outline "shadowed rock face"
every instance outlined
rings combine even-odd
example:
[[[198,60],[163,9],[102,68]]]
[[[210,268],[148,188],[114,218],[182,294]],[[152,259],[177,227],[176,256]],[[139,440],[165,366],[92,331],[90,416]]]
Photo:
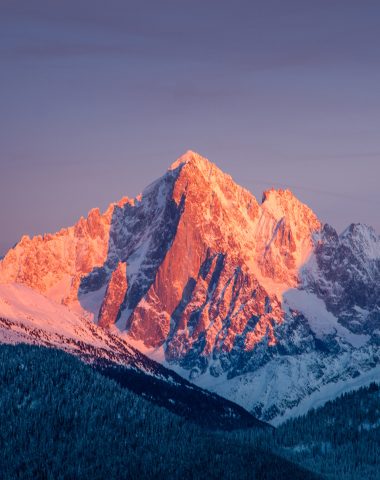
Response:
[[[380,241],[374,230],[370,227],[359,224],[351,224],[340,236],[330,225],[325,225],[315,251],[315,268],[306,272],[305,282],[308,288],[313,291],[324,300],[327,306],[340,320],[346,326],[354,332],[371,334],[380,327]]]
[[[25,238],[0,262],[0,281],[24,283],[54,299],[69,304],[80,302],[85,309],[92,298],[94,318],[105,329],[115,325],[132,339],[143,342],[148,349],[162,347],[166,361],[187,370],[190,378],[213,388],[228,396],[248,407],[264,418],[272,418],[297,404],[305,396],[351,371],[347,360],[354,350],[361,353],[355,361],[360,371],[368,370],[376,361],[380,315],[379,239],[372,230],[362,226],[350,226],[340,237],[329,225],[322,226],[314,213],[288,190],[270,190],[264,193],[262,203],[206,159],[193,152],[188,152],[173,164],[165,175],[152,184],[136,199],[124,199],[110,206],[103,215],[96,209],[73,227],[45,237]],[[231,389],[223,387],[217,377],[233,380]],[[235,379],[244,374],[251,379],[242,385]],[[262,397],[275,399],[265,406]],[[332,364],[338,366],[330,371],[326,366]],[[278,371],[287,379],[278,378]],[[358,374],[352,369],[351,378]]]

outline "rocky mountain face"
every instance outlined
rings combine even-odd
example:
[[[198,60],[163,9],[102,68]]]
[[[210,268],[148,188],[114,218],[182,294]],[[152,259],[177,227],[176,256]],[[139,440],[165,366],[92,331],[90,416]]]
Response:
[[[228,430],[247,428],[270,429],[269,425],[260,421],[240,406],[216,394],[197,387],[171,370],[149,358],[133,347],[118,335],[113,334],[107,329],[96,325],[84,314],[79,314],[64,305],[58,304],[26,286],[18,284],[0,284],[0,349],[3,344],[25,344],[58,349],[77,357],[105,376],[111,378],[122,386],[142,396],[146,399],[204,427],[211,429]]]
[[[380,241],[375,231],[370,227],[359,224],[351,224],[340,236],[330,225],[325,225],[321,233],[321,237],[315,249],[314,263],[305,273],[304,284],[312,291],[322,298],[331,312],[339,318],[340,322],[352,331],[358,333],[378,334],[377,330],[380,326]]]
[[[236,401],[264,419],[276,421],[291,412],[301,411],[314,403],[334,396],[336,392],[379,375],[380,295],[380,242],[374,230],[361,225],[352,225],[339,236],[329,225],[322,225],[314,213],[288,190],[266,191],[260,204],[250,192],[241,187],[209,161],[193,152],[189,152],[174,163],[165,175],[151,185],[136,199],[125,199],[110,206],[104,214],[94,210],[77,224],[54,235],[24,239],[0,262],[0,281],[22,283],[54,300],[89,313],[100,326],[120,333],[145,351],[198,384]]]

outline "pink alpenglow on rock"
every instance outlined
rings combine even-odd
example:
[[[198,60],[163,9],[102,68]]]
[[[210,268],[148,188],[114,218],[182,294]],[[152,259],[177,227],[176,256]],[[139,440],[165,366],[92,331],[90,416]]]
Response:
[[[127,277],[126,275],[127,267],[125,262],[119,262],[116,268],[112,273],[105,294],[99,313],[98,320],[98,324],[100,327],[107,328],[116,323],[117,318],[127,290]]]
[[[134,199],[125,198],[110,205],[104,214],[95,209],[74,226],[55,233],[33,238],[25,237],[0,261],[0,283],[23,284],[89,318],[105,329],[117,332],[148,354],[171,366],[201,385],[238,402],[264,419],[271,419],[284,414],[314,392],[332,391],[330,383],[341,377],[347,383],[371,370],[378,357],[378,313],[380,309],[380,240],[372,228],[361,225],[350,225],[340,236],[330,225],[323,225],[310,208],[299,200],[288,190],[269,190],[264,193],[261,203],[247,190],[205,158],[190,150],[172,164],[168,171]]]

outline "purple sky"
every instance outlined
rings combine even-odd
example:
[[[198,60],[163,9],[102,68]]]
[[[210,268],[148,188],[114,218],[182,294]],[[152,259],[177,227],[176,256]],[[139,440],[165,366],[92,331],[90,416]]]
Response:
[[[71,224],[95,205],[101,208],[125,195],[134,196],[161,174],[183,152],[191,148],[206,156],[260,198],[263,190],[269,187],[289,187],[324,220],[341,230],[351,222],[365,222],[380,231],[380,3],[376,0],[334,0],[188,1],[68,0],[56,2],[49,0],[1,0],[0,31],[0,203],[0,255],[23,235],[53,231]]]

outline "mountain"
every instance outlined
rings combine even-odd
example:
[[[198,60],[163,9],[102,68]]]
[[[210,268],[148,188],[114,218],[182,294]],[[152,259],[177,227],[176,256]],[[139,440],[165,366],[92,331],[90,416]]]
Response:
[[[331,226],[322,224],[313,212],[288,190],[270,190],[264,193],[261,203],[208,160],[190,151],[176,161],[165,174],[135,199],[124,198],[102,213],[96,208],[74,226],[57,233],[31,238],[25,236],[0,262],[0,283],[23,284],[54,301],[65,305],[91,320],[197,384],[238,403],[262,419],[277,423],[337,395],[341,392],[379,378],[380,304],[380,239],[370,227],[353,224],[339,236]]]
[[[191,421],[209,429],[233,430],[239,428],[270,429],[269,425],[259,421],[243,408],[224,398],[195,386],[174,372],[147,357],[119,337],[100,327],[84,316],[76,313],[64,305],[60,305],[23,285],[0,285],[0,344],[27,344],[58,349],[80,358],[83,362],[89,364],[98,372],[152,402]]]

